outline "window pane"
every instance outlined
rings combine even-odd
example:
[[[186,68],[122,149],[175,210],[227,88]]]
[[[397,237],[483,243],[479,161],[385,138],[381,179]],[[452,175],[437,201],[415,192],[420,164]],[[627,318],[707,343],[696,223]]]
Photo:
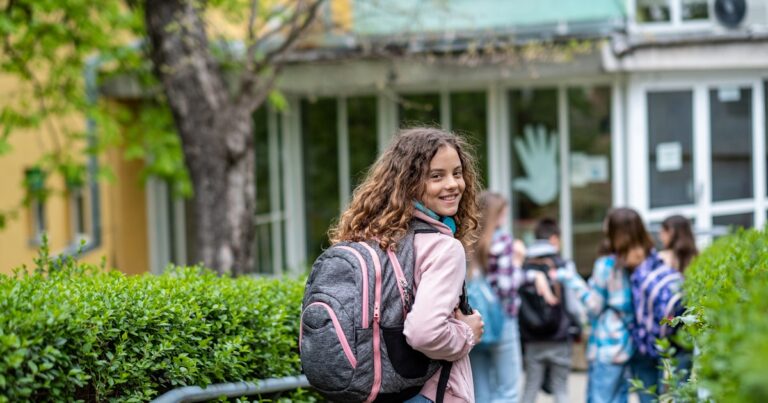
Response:
[[[253,117],[254,125],[255,168],[256,214],[254,241],[254,273],[273,273],[271,252],[272,248],[269,217],[269,213],[271,209],[270,194],[269,149],[268,114],[266,107],[262,107],[255,112]]]
[[[692,91],[674,91],[672,92],[649,92],[647,96],[649,152],[649,182],[650,208],[688,204],[694,203],[693,175],[693,124]]]
[[[611,96],[610,87],[597,87],[595,88],[574,88],[568,90],[568,108],[570,139],[570,178],[572,205],[573,239],[573,250],[574,260],[581,274],[589,275],[597,255],[597,248],[602,238],[602,222],[612,203],[612,192],[610,176],[611,156],[611,122],[610,118]]]
[[[682,0],[682,21],[709,20],[709,6],[707,0]]]
[[[253,118],[254,128],[255,166],[256,214],[268,213],[271,209],[270,202],[270,183],[269,160],[269,142],[267,118],[268,114],[266,107],[260,107],[254,114]]]
[[[462,93],[454,93],[450,95],[451,115],[451,127],[454,132],[464,135],[469,142],[473,145],[479,171],[479,175],[482,180],[484,185],[488,185],[487,132],[487,121],[486,94],[483,92],[466,92]]]
[[[376,126],[377,128],[377,110],[375,97],[356,97],[347,99],[348,121],[349,148],[350,156],[350,182],[352,190],[362,181],[370,165],[375,161],[378,152]]]
[[[666,22],[671,22],[669,0],[636,0],[636,18],[637,22],[643,23]]]
[[[510,125],[512,141],[512,176],[513,198],[511,206],[515,235],[522,238],[528,243],[534,240],[533,230],[538,220],[547,216],[559,220],[559,202],[558,159],[559,137],[557,133],[557,91],[553,89],[535,90],[510,90]]]
[[[434,127],[440,127],[440,96],[437,94],[414,94],[410,95],[401,95],[399,106],[399,118],[401,127],[429,126]]]
[[[748,198],[753,197],[752,154],[752,93],[750,88],[732,88],[724,87],[710,90],[710,121],[712,164],[712,200],[717,201]]]
[[[728,227],[731,232],[739,228],[749,228],[753,227],[753,223],[754,213],[742,213],[740,214],[725,215],[713,217],[713,226],[719,226]]]
[[[315,101],[303,100],[301,104],[302,145],[304,165],[305,208],[307,243],[307,256],[310,261],[315,259],[329,244],[326,234],[330,224],[339,214],[338,152],[337,145],[337,114],[336,109],[337,101],[333,98],[323,98]]]
[[[79,242],[80,237],[90,235],[89,227],[88,206],[86,195],[87,188],[81,186],[69,188],[70,219],[71,233],[75,242]]]

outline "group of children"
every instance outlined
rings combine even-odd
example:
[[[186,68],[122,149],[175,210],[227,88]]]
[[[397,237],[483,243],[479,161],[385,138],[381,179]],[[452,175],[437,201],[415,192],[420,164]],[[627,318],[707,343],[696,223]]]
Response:
[[[413,219],[429,222],[438,232],[416,233],[414,243],[415,265],[413,282],[415,293],[410,311],[405,319],[403,332],[409,345],[433,360],[446,360],[454,363],[445,390],[438,390],[439,371],[408,402],[464,402],[519,401],[523,362],[518,318],[521,288],[529,284],[550,304],[583,305],[590,317],[588,402],[626,402],[631,372],[654,370],[653,363],[637,357],[627,326],[634,316],[629,277],[633,268],[647,259],[661,257],[682,271],[696,252],[692,242],[682,249],[675,246],[682,239],[693,240],[686,219],[676,219],[661,231],[667,250],[658,255],[639,215],[633,209],[613,208],[605,219],[605,241],[588,284],[579,276],[572,263],[559,259],[559,229],[553,220],[541,220],[536,231],[538,240],[527,247],[501,229],[508,213],[507,201],[498,194],[486,192],[481,197],[474,157],[460,136],[436,128],[414,128],[401,131],[372,167],[363,183],[356,189],[350,204],[330,233],[333,242],[375,240],[384,249],[391,249],[407,232]],[[545,381],[559,403],[567,401],[567,379],[571,363],[571,332],[567,331],[548,340],[525,341],[526,381],[521,401],[532,402]],[[458,308],[468,271],[481,270],[502,302],[506,316],[502,336],[492,349],[472,350],[482,339],[484,324],[480,313],[463,314]],[[545,257],[555,262],[549,270],[524,270],[526,259]],[[570,317],[579,318],[579,311],[569,309]],[[642,373],[642,379],[651,379],[654,374]]]

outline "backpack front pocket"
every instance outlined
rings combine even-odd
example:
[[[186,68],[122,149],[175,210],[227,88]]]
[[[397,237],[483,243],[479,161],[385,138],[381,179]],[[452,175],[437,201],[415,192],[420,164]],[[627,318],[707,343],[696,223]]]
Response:
[[[348,337],[354,335],[353,328],[348,326],[352,321],[340,306],[336,307],[330,306],[338,304],[322,302],[313,302],[306,307],[302,313],[300,335],[300,350],[302,357],[302,364],[304,372],[311,384],[317,388],[329,391],[337,391],[347,389],[352,379],[357,363],[357,359],[351,343]]]

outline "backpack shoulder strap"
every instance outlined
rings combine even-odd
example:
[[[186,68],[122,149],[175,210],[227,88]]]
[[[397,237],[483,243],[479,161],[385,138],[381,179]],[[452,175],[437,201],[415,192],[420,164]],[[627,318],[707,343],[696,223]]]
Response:
[[[432,225],[418,218],[414,217],[411,221],[409,229],[413,231],[413,233],[417,234],[422,233],[439,233],[439,230]]]
[[[449,361],[441,361],[441,371],[437,386],[436,397],[436,403],[443,403],[445,394],[453,363]]]

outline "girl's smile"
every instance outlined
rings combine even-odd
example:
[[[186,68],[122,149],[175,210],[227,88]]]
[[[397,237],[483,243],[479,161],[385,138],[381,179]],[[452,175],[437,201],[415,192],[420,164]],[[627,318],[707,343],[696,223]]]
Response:
[[[441,216],[452,216],[457,213],[460,201],[466,185],[464,181],[461,161],[457,152],[453,147],[447,146],[442,146],[437,152],[430,162],[429,171],[424,193],[422,196],[422,203],[428,208]]]

